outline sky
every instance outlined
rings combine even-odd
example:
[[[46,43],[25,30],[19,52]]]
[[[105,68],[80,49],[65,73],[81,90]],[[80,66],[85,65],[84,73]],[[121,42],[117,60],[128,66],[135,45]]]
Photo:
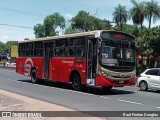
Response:
[[[8,41],[15,41],[24,40],[25,38],[34,39],[35,37],[33,29],[35,25],[40,23],[43,24],[43,22],[44,18],[48,15],[50,15],[56,12],[60,13],[66,20],[67,21],[69,20],[77,14],[80,10],[84,10],[90,13],[90,14],[102,19],[106,19],[112,21],[113,18],[112,13],[114,12],[114,8],[118,6],[118,4],[120,4],[125,5],[127,10],[129,10],[132,6],[132,5],[129,0],[0,0],[0,41],[5,43]],[[152,26],[156,26],[160,25],[160,22],[157,21],[154,25],[153,23]],[[146,20],[143,25],[148,26],[148,22]],[[25,27],[24,28],[20,27],[8,26],[10,25],[21,26]],[[132,24],[131,20],[130,22],[129,20],[128,24]],[[147,1],[151,1],[149,0],[144,0]],[[139,2],[141,1],[143,0],[139,0]]]

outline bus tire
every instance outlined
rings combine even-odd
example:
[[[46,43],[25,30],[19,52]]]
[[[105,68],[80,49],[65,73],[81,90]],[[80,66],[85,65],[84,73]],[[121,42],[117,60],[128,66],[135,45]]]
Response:
[[[102,88],[104,91],[108,91],[112,89],[113,86],[104,86]]]
[[[36,84],[37,83],[38,83],[37,73],[35,69],[34,68],[31,72],[31,79],[32,83]]]
[[[77,73],[75,73],[72,77],[72,85],[74,90],[80,91],[82,88],[81,82],[81,78],[79,74]]]

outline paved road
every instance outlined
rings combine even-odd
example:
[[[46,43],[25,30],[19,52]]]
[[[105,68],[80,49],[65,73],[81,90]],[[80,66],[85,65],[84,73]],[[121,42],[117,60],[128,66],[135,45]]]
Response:
[[[160,93],[152,91],[148,92],[138,91],[140,90],[136,87],[126,87],[114,88],[110,91],[106,92],[103,92],[101,88],[86,88],[86,90],[81,92],[73,91],[71,85],[61,84],[56,83],[49,81],[44,82],[46,83],[40,84],[32,84],[29,78],[23,76],[15,73],[14,71],[0,69],[0,89],[5,89],[5,90],[14,92],[20,94],[43,100],[48,102],[53,103],[67,107],[73,109],[80,111],[158,111],[160,110],[160,103],[159,105],[160,97]],[[113,118],[116,119],[120,119],[118,118]],[[99,114],[98,112],[96,113]]]

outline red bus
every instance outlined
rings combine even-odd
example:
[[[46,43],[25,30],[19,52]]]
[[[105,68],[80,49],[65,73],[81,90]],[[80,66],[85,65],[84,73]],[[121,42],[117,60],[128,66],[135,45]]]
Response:
[[[33,40],[28,40],[20,41],[18,47],[18,51],[19,55],[16,61],[16,72],[23,75],[30,77],[32,82],[35,83],[39,82],[45,79],[52,80],[60,82],[68,83],[72,83],[74,90],[80,90],[84,86],[101,86],[105,90],[111,89],[113,87],[128,86],[135,85],[136,78],[135,73],[135,38],[131,35],[126,33],[114,31],[106,31],[102,30],[100,31],[95,31],[79,33],[59,36],[40,38]]]

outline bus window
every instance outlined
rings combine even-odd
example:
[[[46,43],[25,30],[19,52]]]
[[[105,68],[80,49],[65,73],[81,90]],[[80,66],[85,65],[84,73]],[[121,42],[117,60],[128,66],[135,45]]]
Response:
[[[85,50],[85,46],[84,48],[85,44],[85,40],[84,42],[85,38],[71,38],[70,41],[70,50],[69,48],[70,52],[70,56],[80,57],[84,56]]]
[[[43,42],[35,42],[34,56],[37,57],[42,57],[43,55]]]
[[[19,49],[18,52],[19,50],[19,55],[20,57],[24,57],[25,55],[25,43],[20,43],[18,49]]]
[[[61,57],[65,57],[69,56],[69,49],[68,44],[68,40],[67,39],[65,40],[57,40],[56,43],[55,56]]]

